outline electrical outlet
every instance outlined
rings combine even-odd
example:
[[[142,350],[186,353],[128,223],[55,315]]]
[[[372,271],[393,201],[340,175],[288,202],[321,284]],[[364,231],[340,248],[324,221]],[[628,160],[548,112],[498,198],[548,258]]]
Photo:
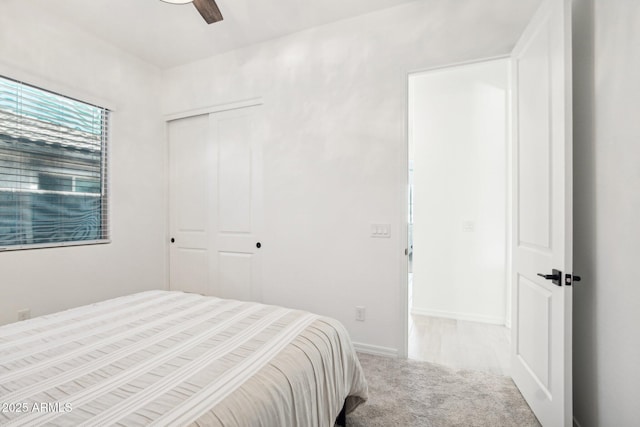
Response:
[[[31,310],[29,309],[22,309],[17,312],[18,321],[21,321],[26,320],[31,318]]]
[[[357,306],[356,309],[356,320],[359,321],[365,321],[366,314],[366,310],[364,306]]]

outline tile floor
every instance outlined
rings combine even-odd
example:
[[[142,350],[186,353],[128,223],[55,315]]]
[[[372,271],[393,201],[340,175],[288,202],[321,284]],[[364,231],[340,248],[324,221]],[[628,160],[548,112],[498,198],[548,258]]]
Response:
[[[411,315],[409,327],[409,358],[440,364],[458,369],[467,369],[503,375],[510,375],[510,329],[503,326],[466,321],[416,315]]]

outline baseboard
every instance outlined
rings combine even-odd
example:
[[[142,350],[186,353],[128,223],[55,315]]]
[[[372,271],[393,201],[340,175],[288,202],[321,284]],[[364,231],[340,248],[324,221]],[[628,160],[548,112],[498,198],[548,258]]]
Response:
[[[487,316],[453,312],[416,308],[415,307],[411,309],[411,314],[451,319],[477,322],[490,324],[505,325],[505,319],[503,318]]]
[[[356,351],[367,354],[396,358],[398,357],[398,350],[396,349],[386,347],[378,346],[367,344],[354,342],[353,344]]]
[[[578,421],[574,415],[573,420],[573,426],[576,427],[581,427],[581,425]]]

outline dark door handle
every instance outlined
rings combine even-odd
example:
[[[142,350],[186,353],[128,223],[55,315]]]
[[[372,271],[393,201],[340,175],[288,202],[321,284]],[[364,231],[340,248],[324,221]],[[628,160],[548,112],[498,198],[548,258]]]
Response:
[[[258,242],[257,241],[256,246],[259,250],[260,249],[262,245],[260,244],[262,243]]]
[[[559,275],[553,274],[549,275],[541,274],[543,273],[538,273],[537,275],[546,279],[547,280],[557,280],[559,279]]]
[[[171,238],[170,241],[172,243],[176,242],[175,241],[175,238]]]
[[[546,274],[538,273],[537,275],[547,280],[551,280],[554,284],[558,286],[562,286],[561,279],[562,281],[562,275],[561,271],[554,269],[553,269],[551,274]]]

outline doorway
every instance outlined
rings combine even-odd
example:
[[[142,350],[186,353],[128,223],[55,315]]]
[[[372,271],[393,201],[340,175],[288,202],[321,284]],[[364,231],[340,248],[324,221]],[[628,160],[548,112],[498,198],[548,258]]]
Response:
[[[409,74],[409,245],[409,357],[456,368],[477,370],[509,376],[510,360],[510,308],[508,256],[510,222],[509,78],[509,58],[501,58]]]
[[[505,319],[511,319],[510,372],[510,376],[540,421],[542,425],[572,426],[572,284],[577,280],[572,271],[572,218],[573,156],[572,126],[571,1],[544,0],[511,52],[509,77],[512,93],[506,109],[512,116],[508,158],[506,165],[508,172],[506,203],[510,208],[506,213],[508,249],[504,255],[506,293],[514,294],[506,298]],[[418,259],[421,243],[415,238],[412,270],[414,292],[410,301],[402,297],[403,309],[413,307],[421,263]],[[415,102],[409,89],[408,139],[411,144],[421,123],[415,115]],[[458,264],[452,267],[437,284],[444,294],[453,286],[449,277],[466,266]],[[414,237],[418,236],[418,225],[425,222],[420,218],[418,193],[413,191]],[[464,232],[476,232],[483,225],[470,219],[461,224]],[[419,165],[413,163],[415,190],[419,189]],[[445,187],[451,183],[439,175],[435,180]],[[448,168],[459,171],[464,166],[455,161]],[[425,115],[427,124],[442,124],[433,120],[433,115]],[[462,127],[460,120],[449,122],[449,128]],[[404,333],[404,350],[408,348],[408,333]],[[491,253],[479,253],[480,259],[487,258]],[[433,279],[430,269],[422,276]],[[454,70],[450,66],[439,71]],[[415,83],[413,74],[408,83]],[[474,277],[472,282],[477,286],[478,280]],[[451,237],[456,231],[450,228]],[[443,229],[447,224],[438,224]]]

